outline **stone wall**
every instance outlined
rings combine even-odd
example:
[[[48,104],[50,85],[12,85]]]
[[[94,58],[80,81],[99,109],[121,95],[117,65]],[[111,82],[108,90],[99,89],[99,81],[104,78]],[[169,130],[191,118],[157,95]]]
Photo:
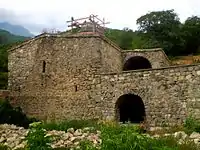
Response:
[[[101,72],[120,72],[122,71],[122,67],[123,65],[121,49],[120,48],[115,46],[116,45],[111,45],[110,41],[107,41],[109,40],[103,38],[101,41],[101,61],[103,66]]]
[[[19,97],[12,100],[11,103],[15,106],[20,106],[28,116],[36,116],[42,119],[61,118],[65,117],[66,118],[77,116],[79,118],[85,115],[88,116],[94,116],[93,114],[95,110],[88,108],[92,103],[88,98],[88,90],[92,89],[86,83],[93,78],[94,74],[113,72],[121,72],[121,52],[114,47],[109,45],[107,41],[98,36],[69,36],[65,37],[53,36],[45,36],[43,37],[39,37],[15,49],[9,50],[9,87],[12,97]],[[43,65],[45,61],[45,72],[43,72]],[[114,56],[117,59],[113,59]]]
[[[149,70],[137,71],[126,72],[119,74],[111,74],[98,76],[98,82],[93,90],[94,96],[93,97],[94,101],[98,102],[95,107],[99,108],[102,114],[104,119],[115,119],[116,115],[116,108],[115,110],[116,103],[119,97],[125,94],[129,94],[129,93],[137,95],[141,97],[145,106],[146,115],[148,124],[152,126],[158,126],[164,123],[168,123],[172,124],[177,123],[182,123],[186,117],[190,114],[194,114],[199,119],[200,107],[200,65],[191,65],[189,66],[181,66],[166,68]]]
[[[40,119],[49,120],[80,119],[115,119],[116,113],[115,106],[118,98],[122,95],[128,93],[133,93],[141,97],[145,105],[147,121],[152,126],[161,124],[166,121],[173,123],[181,123],[189,113],[193,113],[198,116],[199,111],[200,87],[200,65],[182,66],[149,70],[140,70],[128,72],[122,72],[123,56],[125,60],[129,57],[137,54],[146,57],[152,64],[153,68],[168,66],[169,62],[162,51],[143,52],[129,51],[122,53],[119,48],[111,44],[105,39],[99,36],[69,36],[65,37],[61,36],[46,36],[46,35],[29,41],[9,51],[9,84],[10,96],[16,98],[11,100],[12,106],[20,106],[25,113],[29,116],[36,117]],[[111,74],[110,72],[116,72]]]
[[[167,57],[165,53],[164,54],[163,50],[158,48],[159,49],[142,49],[128,50],[124,50],[123,53],[123,59],[124,57],[123,63],[124,63],[130,58],[136,56],[141,56],[147,59],[151,64],[153,69],[154,68],[158,68],[170,66],[170,62]]]

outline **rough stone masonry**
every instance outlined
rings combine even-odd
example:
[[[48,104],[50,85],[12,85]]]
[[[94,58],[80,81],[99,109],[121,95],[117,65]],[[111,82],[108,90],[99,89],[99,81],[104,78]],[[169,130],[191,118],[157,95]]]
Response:
[[[94,34],[57,35],[43,34],[35,38],[25,42],[9,50],[9,62],[8,66],[9,72],[9,78],[8,85],[11,99],[10,99],[12,106],[20,106],[25,113],[29,116],[49,121],[71,119],[98,119],[113,120],[123,122],[129,121],[134,123],[145,122],[151,126],[157,126],[168,123],[173,124],[182,123],[188,115],[192,114],[198,118],[200,109],[200,65],[178,66],[170,66],[170,62],[162,49],[134,50],[122,50],[114,43],[109,40],[106,37]]]

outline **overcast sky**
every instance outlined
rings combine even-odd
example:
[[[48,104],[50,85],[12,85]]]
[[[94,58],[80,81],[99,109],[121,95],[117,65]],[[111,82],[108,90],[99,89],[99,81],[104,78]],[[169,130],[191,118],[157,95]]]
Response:
[[[36,34],[40,33],[43,28],[55,28],[61,30],[67,29],[66,21],[71,19],[72,15],[76,20],[76,18],[88,16],[91,14],[97,14],[100,18],[104,17],[107,21],[111,22],[107,27],[122,29],[124,27],[128,27],[134,30],[137,29],[136,23],[136,19],[150,11],[156,11],[161,10],[174,9],[178,14],[181,20],[184,21],[188,17],[194,15],[200,15],[200,0],[0,0],[0,21],[7,21],[11,23],[16,24],[22,25],[33,33]]]

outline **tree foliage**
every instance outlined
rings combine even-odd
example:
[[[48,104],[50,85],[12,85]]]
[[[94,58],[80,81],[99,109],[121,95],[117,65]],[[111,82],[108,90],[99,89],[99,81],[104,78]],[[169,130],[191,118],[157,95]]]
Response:
[[[7,49],[10,47],[7,45],[0,45],[0,89],[6,89],[7,87],[8,73],[7,75],[8,67],[8,56]]]
[[[0,29],[0,89],[5,89],[7,88],[8,72],[7,74],[8,70],[8,54],[7,50],[11,48],[12,46],[17,44],[29,38],[26,37],[18,36],[11,34],[8,32]]]
[[[183,37],[185,41],[185,47],[184,47],[185,49],[184,54],[191,54],[189,53],[195,54],[199,52],[200,48],[200,18],[197,16],[192,16],[187,19],[183,25],[182,29]]]
[[[115,30],[109,29],[106,36],[115,42],[123,49],[127,49],[146,48],[144,49],[151,48],[163,48],[167,55],[172,56],[184,55],[197,54],[200,52],[200,18],[197,16],[188,17],[188,19],[183,23],[180,22],[179,16],[175,13],[173,9],[172,10],[156,11],[150,12],[140,17],[136,21],[139,28],[135,32],[130,29],[126,28],[122,30]]]
[[[151,12],[137,19],[137,23],[139,26],[139,30],[142,36],[144,36],[144,37],[152,40],[156,46],[161,47],[163,48],[168,55],[176,55],[180,54],[183,49],[184,45],[184,40],[181,35],[181,27],[182,25],[178,16],[174,11],[175,10],[166,10],[168,11],[163,11]]]
[[[136,21],[139,26],[139,30],[145,33],[153,33],[157,35],[158,33],[156,32],[161,31],[163,31],[163,29],[167,30],[176,28],[181,24],[178,17],[176,13],[174,13],[174,10],[168,10],[166,11],[161,11],[146,13],[148,14],[144,15],[137,19],[137,21]]]

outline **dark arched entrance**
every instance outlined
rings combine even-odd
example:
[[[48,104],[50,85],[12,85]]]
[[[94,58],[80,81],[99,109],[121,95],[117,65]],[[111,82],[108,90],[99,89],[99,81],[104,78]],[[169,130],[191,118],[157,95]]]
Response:
[[[117,99],[116,108],[116,114],[117,120],[124,123],[130,121],[128,122],[135,123],[140,123],[144,121],[145,119],[145,108],[142,100],[139,96],[132,94],[127,94],[120,96],[118,100]]]
[[[123,69],[123,71],[134,70],[141,69],[145,69],[152,68],[151,63],[145,58],[141,56],[136,56],[129,58],[125,63]]]

